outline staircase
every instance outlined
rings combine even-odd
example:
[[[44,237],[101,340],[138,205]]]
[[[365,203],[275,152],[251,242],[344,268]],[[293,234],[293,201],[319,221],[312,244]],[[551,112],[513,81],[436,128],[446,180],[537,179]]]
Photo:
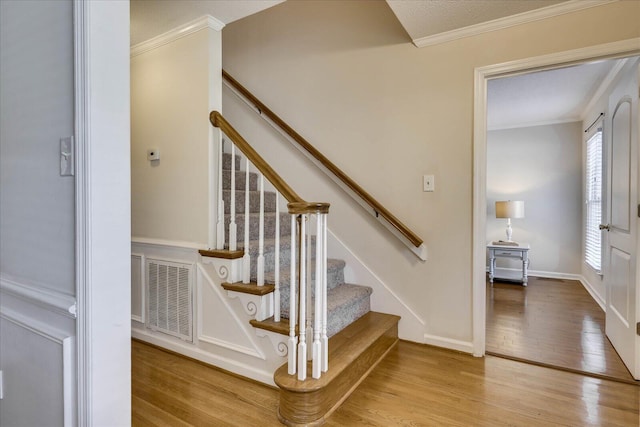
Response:
[[[327,300],[327,318],[326,333],[329,338],[329,370],[318,379],[309,378],[302,380],[291,374],[287,363],[277,370],[273,378],[281,390],[279,412],[280,421],[288,425],[319,425],[351,392],[397,342],[397,325],[400,317],[370,311],[370,296],[373,290],[367,286],[345,283],[345,261],[328,258],[326,264]],[[222,190],[224,205],[225,230],[229,230],[231,198],[235,198],[237,234],[237,251],[199,251],[203,257],[217,257],[240,258],[247,252],[250,257],[250,283],[225,283],[221,286],[228,291],[258,295],[280,301],[280,321],[272,317],[260,320],[253,319],[249,322],[255,328],[286,336],[290,335],[289,317],[290,313],[291,237],[291,215],[287,212],[276,212],[276,192],[264,191],[263,232],[264,286],[257,286],[259,272],[256,260],[260,254],[259,239],[260,195],[258,174],[250,171],[247,188],[245,170],[240,170],[245,161],[239,157],[224,152],[222,163]],[[315,297],[315,259],[316,236],[309,236],[306,245],[310,258],[310,300]],[[276,220],[279,216],[279,297],[274,297],[276,276]],[[250,226],[245,231],[245,204],[248,191]],[[307,319],[314,317],[314,304],[309,304]],[[307,342],[311,348],[312,332],[307,328]],[[229,233],[225,233],[225,249],[229,249]],[[235,174],[235,195],[231,189],[234,170]],[[249,234],[248,248],[244,247],[245,233]],[[307,370],[311,373],[311,361]]]

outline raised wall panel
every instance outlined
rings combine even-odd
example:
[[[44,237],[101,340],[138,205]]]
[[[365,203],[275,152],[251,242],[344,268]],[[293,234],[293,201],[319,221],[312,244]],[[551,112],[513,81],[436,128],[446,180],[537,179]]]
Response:
[[[612,117],[612,135],[611,142],[612,164],[616,166],[611,170],[611,225],[621,231],[629,232],[630,228],[630,208],[629,204],[631,183],[630,170],[631,142],[631,104],[630,100],[623,100],[617,107]]]
[[[629,254],[616,248],[611,248],[610,257],[611,268],[610,287],[610,299],[608,303],[609,307],[624,325],[628,327],[630,318],[629,302],[631,290],[630,287],[635,284],[630,281],[631,258]]]
[[[131,315],[132,319],[141,323],[144,323],[145,303],[145,270],[144,265],[145,263],[144,256],[139,254],[131,254],[131,308],[132,312]]]
[[[0,332],[3,344],[0,348],[0,358],[3,374],[3,398],[0,402],[0,426],[75,426],[75,382],[74,355],[75,351],[73,338],[63,331],[59,331],[39,321],[8,309],[3,309],[0,315]]]

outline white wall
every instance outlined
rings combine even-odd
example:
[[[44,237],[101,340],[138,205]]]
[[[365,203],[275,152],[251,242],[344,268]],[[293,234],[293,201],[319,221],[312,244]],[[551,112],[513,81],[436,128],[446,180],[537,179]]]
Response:
[[[513,239],[518,242],[530,244],[530,270],[554,274],[579,275],[581,271],[582,223],[582,135],[580,122],[491,131],[487,135],[487,241],[505,239],[506,219],[495,219],[495,202],[501,200],[523,200],[525,204],[525,219],[512,219]],[[497,259],[497,267],[520,268],[513,260]]]
[[[414,47],[386,3],[371,1],[347,2],[286,2],[228,25],[223,32],[223,67],[423,238],[429,249],[429,261],[421,262],[327,180],[309,168],[299,154],[267,136],[256,139],[252,120],[224,109],[233,123],[293,186],[302,197],[332,202],[329,224],[332,231],[413,309],[425,322],[425,342],[457,341],[472,346],[472,234],[473,80],[474,68],[523,58],[576,49],[640,36],[636,18],[640,10],[639,2],[615,2],[590,9],[419,49]],[[422,174],[435,174],[436,192],[422,193]]]
[[[208,218],[209,208],[209,144],[213,137],[212,127],[208,120],[209,111],[220,108],[220,86],[221,62],[220,55],[221,33],[208,27],[194,33],[138,54],[131,58],[131,107],[132,232],[132,236],[195,243],[206,249],[209,230]],[[153,162],[147,161],[147,149],[159,148],[161,159]]]
[[[3,373],[4,397],[0,402],[0,426],[71,425],[75,420],[73,348],[75,318],[67,309],[75,304],[75,230],[74,177],[60,177],[60,138],[74,135],[74,95],[73,8],[71,0],[54,2],[46,1],[28,2],[0,1],[0,369]]]

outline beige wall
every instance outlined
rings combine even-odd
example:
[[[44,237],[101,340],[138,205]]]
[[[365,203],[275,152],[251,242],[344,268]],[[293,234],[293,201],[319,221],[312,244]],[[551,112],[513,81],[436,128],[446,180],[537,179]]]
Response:
[[[523,200],[525,204],[525,218],[512,220],[513,240],[530,244],[530,270],[548,273],[579,275],[581,271],[582,237],[582,141],[581,122],[570,123],[491,131],[487,135],[487,241],[505,239],[506,219],[495,219],[495,202],[499,200]],[[498,267],[519,268],[522,266],[510,260],[498,259]]]
[[[195,33],[135,56],[131,58],[131,113],[132,117],[131,156],[132,180],[132,236],[139,237],[188,242],[205,247],[208,235],[209,189],[208,145],[212,135],[212,129],[207,119],[210,110],[221,105],[220,82],[211,77],[220,75],[220,53],[221,33],[211,29],[203,29]],[[151,148],[159,148],[161,159],[153,162],[147,161],[147,150]]]
[[[226,69],[427,241],[430,259],[423,263],[365,214],[316,174],[292,162],[301,156],[285,152],[258,139],[262,152],[286,176],[294,180],[294,187],[304,198],[327,198],[332,204],[329,226],[384,281],[425,320],[427,335],[466,342],[472,341],[472,160],[473,74],[476,67],[621,40],[640,36],[637,17],[640,13],[640,2],[620,2],[421,49],[415,48],[385,2],[344,2],[288,1],[273,8],[228,25],[223,32],[223,64]],[[435,174],[436,192],[422,193],[422,174]],[[252,121],[240,122],[244,116],[234,115],[231,119],[241,132],[251,133]]]

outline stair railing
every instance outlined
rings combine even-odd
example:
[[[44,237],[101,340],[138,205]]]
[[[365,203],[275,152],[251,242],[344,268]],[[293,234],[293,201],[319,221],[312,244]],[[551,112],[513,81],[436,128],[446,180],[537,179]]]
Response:
[[[386,208],[343,171],[339,168],[276,114],[227,72],[222,70],[223,80],[240,98],[254,109],[261,117],[282,134],[310,159],[364,208],[377,219],[411,250],[415,255],[424,261],[427,259],[427,249],[423,240],[413,231],[403,223]]]
[[[245,194],[244,205],[242,283],[250,283],[251,278],[250,233],[251,228],[250,201],[250,172],[252,164],[258,176],[259,205],[258,232],[258,255],[256,261],[256,286],[265,286],[265,271],[274,271],[274,321],[281,322],[280,267],[280,223],[279,198],[283,197],[287,202],[288,212],[291,218],[289,305],[288,373],[297,376],[300,381],[307,378],[307,359],[312,360],[312,378],[320,378],[322,372],[328,371],[327,302],[327,219],[330,204],[322,202],[307,202],[295,193],[292,189],[228,122],[218,111],[211,111],[210,122],[232,141],[231,150],[229,217],[225,216],[223,160],[223,146],[219,143],[218,206],[216,249],[234,251],[238,250],[238,225],[236,221],[236,149],[245,155],[244,186]],[[273,264],[269,266],[265,265],[264,247],[265,243],[265,215],[264,178],[276,189],[275,212],[275,248]],[[310,225],[315,216],[315,255],[311,253],[312,245]],[[315,260],[315,276],[313,294],[311,290],[313,257]]]

